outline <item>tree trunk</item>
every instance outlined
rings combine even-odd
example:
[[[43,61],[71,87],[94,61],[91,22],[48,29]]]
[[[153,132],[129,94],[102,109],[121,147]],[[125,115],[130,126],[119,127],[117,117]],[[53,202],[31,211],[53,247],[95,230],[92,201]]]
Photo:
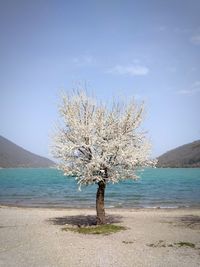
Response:
[[[97,225],[105,224],[106,222],[105,217],[104,200],[104,196],[106,184],[105,181],[101,181],[98,183],[98,187],[96,197],[96,204],[97,220]]]

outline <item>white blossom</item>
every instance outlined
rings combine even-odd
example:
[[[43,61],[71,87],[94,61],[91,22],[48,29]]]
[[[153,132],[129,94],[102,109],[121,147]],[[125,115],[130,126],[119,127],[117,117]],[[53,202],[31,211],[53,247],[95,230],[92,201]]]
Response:
[[[116,183],[124,179],[137,179],[136,170],[139,167],[153,166],[155,162],[149,158],[151,146],[144,133],[138,130],[143,119],[144,108],[144,104],[137,104],[134,100],[125,105],[121,105],[118,103],[113,103],[111,110],[104,105],[96,103],[93,99],[87,96],[85,92],[78,92],[71,95],[63,94],[59,108],[59,112],[62,120],[55,133],[53,147],[52,151],[54,156],[59,159],[59,169],[63,170],[64,174],[70,176],[75,176],[79,185],[85,184],[86,185],[96,183],[102,180],[106,182]]]

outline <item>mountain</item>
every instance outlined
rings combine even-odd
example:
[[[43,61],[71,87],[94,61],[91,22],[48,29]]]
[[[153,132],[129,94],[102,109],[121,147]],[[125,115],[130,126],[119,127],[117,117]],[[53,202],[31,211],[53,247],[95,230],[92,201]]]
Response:
[[[158,159],[158,163],[157,166],[160,167],[200,167],[200,140],[192,142],[176,148],[165,153],[159,157],[156,159]]]
[[[32,168],[43,168],[54,166],[55,164],[54,162],[44,157],[39,156],[28,151],[24,149],[5,138],[1,136],[0,137],[0,167],[3,168],[13,168],[17,167]]]

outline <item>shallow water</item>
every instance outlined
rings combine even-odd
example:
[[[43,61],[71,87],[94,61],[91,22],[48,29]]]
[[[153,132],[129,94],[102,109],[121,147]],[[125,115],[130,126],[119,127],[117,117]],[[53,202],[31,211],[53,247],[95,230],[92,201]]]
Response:
[[[159,168],[157,169],[146,169],[142,172],[139,171],[140,178],[136,181],[129,180],[121,182],[118,184],[109,184],[106,189],[105,202],[107,208],[111,207],[126,208],[138,208],[142,207],[147,208],[159,207],[164,208],[193,207],[200,207],[200,168],[195,168],[163,169]],[[86,187],[82,186],[82,192],[78,191],[78,187],[73,177],[62,176],[62,172],[54,169],[25,169],[0,169],[0,204],[41,207],[69,207],[78,208],[95,207],[96,189],[96,185]]]

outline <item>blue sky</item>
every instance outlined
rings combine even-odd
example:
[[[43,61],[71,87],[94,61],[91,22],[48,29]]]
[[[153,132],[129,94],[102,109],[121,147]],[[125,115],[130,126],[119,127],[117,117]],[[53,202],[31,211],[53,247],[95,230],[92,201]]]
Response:
[[[57,118],[57,107],[59,90],[64,89],[69,91],[80,83],[86,84],[89,92],[93,92],[99,99],[109,102],[114,96],[126,98],[134,96],[139,100],[144,100],[146,104],[146,117],[143,127],[148,132],[153,144],[153,155],[157,156],[174,147],[199,139],[200,135],[200,9],[200,0],[159,0],[121,1],[115,0],[87,1],[49,1],[0,0],[0,103],[1,125],[0,134],[32,152],[49,157],[48,146],[50,141],[49,137],[53,129],[53,125]]]

